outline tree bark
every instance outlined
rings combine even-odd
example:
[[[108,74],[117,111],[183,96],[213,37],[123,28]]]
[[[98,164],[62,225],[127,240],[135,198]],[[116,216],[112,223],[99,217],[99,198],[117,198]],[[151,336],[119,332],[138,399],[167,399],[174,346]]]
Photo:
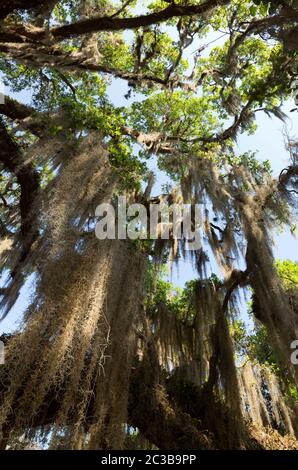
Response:
[[[161,11],[135,17],[121,18],[113,17],[96,17],[52,29],[51,32],[55,39],[61,40],[79,35],[101,31],[115,31],[127,29],[134,29],[159,23],[174,18],[179,18],[189,16],[194,16],[206,14],[218,7],[224,5],[229,4],[231,0],[206,0],[206,1],[197,5],[184,6],[182,5],[176,5],[173,3],[168,7]]]
[[[25,11],[32,10],[47,7],[52,3],[53,3],[53,0],[3,0],[1,1],[0,10],[0,19],[2,19],[16,10],[27,10]]]

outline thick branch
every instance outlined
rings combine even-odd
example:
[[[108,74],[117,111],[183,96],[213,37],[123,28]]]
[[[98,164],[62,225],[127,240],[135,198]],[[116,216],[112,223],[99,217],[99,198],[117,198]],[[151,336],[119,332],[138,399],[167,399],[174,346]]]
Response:
[[[253,104],[249,101],[243,108],[239,115],[235,116],[233,124],[229,127],[221,132],[209,137],[205,136],[185,138],[177,135],[167,135],[162,132],[152,132],[147,134],[127,126],[123,127],[123,134],[129,135],[139,143],[146,146],[148,150],[156,150],[157,147],[160,153],[174,153],[175,151],[174,146],[183,143],[191,144],[198,143],[206,144],[207,143],[217,143],[223,142],[231,138],[235,139],[241,126],[253,111],[249,110]]]
[[[138,85],[147,83],[151,83],[162,86],[174,87],[179,87],[186,90],[193,90],[192,84],[167,77],[166,78],[155,76],[149,73],[123,71],[103,65],[97,62],[96,58],[87,56],[83,53],[67,54],[60,50],[58,46],[50,46],[30,44],[0,43],[0,51],[4,53],[9,57],[27,65],[31,67],[40,67],[44,66],[58,70],[71,70],[78,72],[81,70],[93,72],[98,72],[114,76]]]
[[[185,6],[172,4],[163,10],[146,15],[142,15],[137,17],[120,18],[112,17],[98,17],[92,18],[75,23],[52,29],[51,32],[55,39],[61,40],[72,37],[88,33],[103,31],[115,31],[127,29],[134,29],[155,24],[166,21],[172,18],[206,14],[218,7],[230,3],[230,0],[206,0],[206,1],[198,5]]]
[[[0,113],[14,120],[22,120],[30,116],[34,113],[34,109],[15,100],[10,98],[9,96],[4,96],[4,103],[0,105]]]
[[[52,1],[54,0],[3,0],[1,1],[0,10],[0,19],[2,19],[16,10],[34,10],[47,7],[54,2]]]

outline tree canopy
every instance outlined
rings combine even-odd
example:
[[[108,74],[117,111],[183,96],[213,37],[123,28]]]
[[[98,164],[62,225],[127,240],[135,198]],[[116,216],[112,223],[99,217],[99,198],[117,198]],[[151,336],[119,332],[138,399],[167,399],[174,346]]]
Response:
[[[92,449],[139,448],[178,449],[241,448],[252,449],[297,448],[298,426],[297,400],[298,369],[291,359],[293,341],[298,340],[298,263],[275,261],[272,250],[273,230],[287,226],[295,233],[298,187],[298,144],[294,137],[286,136],[289,162],[279,175],[274,175],[269,163],[252,153],[237,154],[236,145],[238,137],[256,132],[256,117],[260,112],[284,122],[283,104],[290,99],[297,113],[298,45],[298,8],[296,0],[157,0],[153,2],[93,0],[3,0],[0,6],[0,77],[7,89],[0,107],[0,243],[2,286],[0,292],[3,319],[9,313],[29,279],[34,279],[34,292],[19,330],[3,337],[7,360],[0,370],[0,410],[1,446],[15,448],[33,439],[53,448]],[[158,204],[162,201],[200,207],[201,223],[196,229],[202,242],[200,248],[189,252],[186,238],[177,241],[171,232],[169,239],[99,240],[95,239],[96,207],[106,201],[117,207],[117,197],[124,194],[131,203]],[[193,280],[177,291],[163,276],[163,266],[169,261],[178,263],[183,257],[197,270]],[[159,197],[152,197],[152,161],[172,180]],[[253,331],[242,321],[240,297],[247,294]],[[122,96],[114,96],[117,85]]]

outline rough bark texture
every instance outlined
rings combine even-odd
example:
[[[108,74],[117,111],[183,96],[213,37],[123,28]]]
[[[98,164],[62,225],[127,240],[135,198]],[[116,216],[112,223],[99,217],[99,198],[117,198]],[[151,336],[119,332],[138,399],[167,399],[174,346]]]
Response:
[[[0,19],[2,19],[16,10],[34,10],[47,7],[55,2],[52,0],[2,0],[0,7]]]

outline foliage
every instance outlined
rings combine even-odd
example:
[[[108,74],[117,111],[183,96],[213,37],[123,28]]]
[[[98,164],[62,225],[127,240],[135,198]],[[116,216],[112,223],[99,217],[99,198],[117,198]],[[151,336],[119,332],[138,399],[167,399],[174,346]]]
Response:
[[[293,84],[297,77],[297,9],[294,1],[240,0],[147,1],[69,0],[36,2],[13,0],[0,5],[0,72],[9,94],[0,106],[0,198],[0,238],[1,272],[10,274],[0,291],[4,315],[15,303],[27,277],[33,274],[37,279],[34,297],[26,312],[22,329],[8,341],[8,364],[1,370],[0,429],[12,426],[12,439],[24,428],[35,433],[31,423],[47,415],[49,396],[53,396],[53,430],[43,427],[53,446],[104,448],[126,445],[179,448],[190,444],[194,448],[255,446],[244,418],[245,413],[260,426],[274,426],[274,421],[293,434],[292,401],[297,398],[297,371],[288,360],[289,344],[295,331],[298,267],[292,260],[273,262],[272,239],[275,228],[295,225],[294,199],[298,182],[298,173],[295,150],[288,168],[274,176],[268,160],[262,161],[256,153],[248,152],[238,155],[236,143],[240,134],[251,135],[256,131],[258,112],[284,122],[283,102],[292,98]],[[163,202],[198,205],[202,221],[196,228],[202,242],[201,250],[188,254],[185,239],[98,242],[92,232],[96,222],[95,208],[101,201],[115,203],[115,196],[125,194],[130,201],[148,205]],[[197,268],[195,278],[180,289],[168,281],[165,266],[170,259],[177,263],[182,258]],[[252,314],[256,324],[252,332],[243,321],[236,292],[245,291],[249,285],[253,291]],[[172,180],[160,196],[152,197],[149,171],[155,163]],[[267,371],[267,396],[264,400],[264,380],[257,371]],[[241,386],[239,361],[247,365]],[[284,403],[285,385],[289,401]]]
[[[285,287],[285,289],[298,288],[298,263],[294,261],[290,260],[286,260],[282,261],[280,260],[276,260],[276,266],[278,273],[282,280]]]

